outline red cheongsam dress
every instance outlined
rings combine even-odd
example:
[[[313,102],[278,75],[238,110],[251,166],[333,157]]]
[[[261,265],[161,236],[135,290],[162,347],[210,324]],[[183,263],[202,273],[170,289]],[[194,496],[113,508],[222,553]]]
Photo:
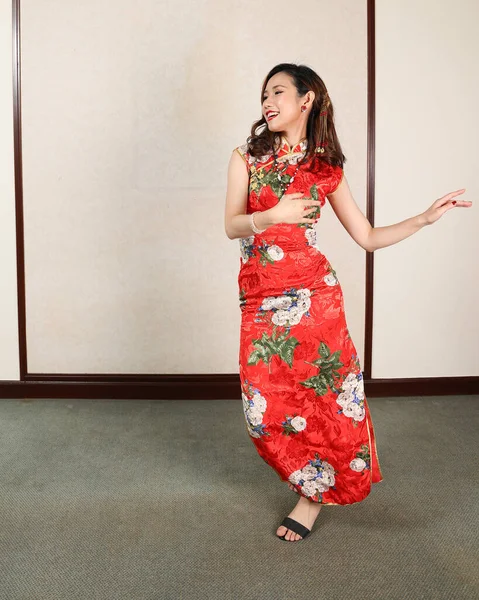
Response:
[[[267,228],[263,233],[240,239],[239,301],[241,313],[239,368],[244,413],[248,433],[259,454],[283,481],[292,483],[300,494],[311,501],[324,504],[345,505],[361,501],[370,493],[372,485],[382,480],[376,449],[374,430],[365,394],[360,362],[346,322],[342,289],[333,268],[317,244],[313,223],[290,224],[280,223]],[[247,213],[265,210],[275,205],[281,196],[278,175],[273,169],[273,153],[256,158],[249,154],[247,143],[235,148],[243,158],[249,175]],[[303,191],[305,196],[322,202],[306,217],[318,220],[327,195],[333,192],[342,181],[343,169],[321,161],[321,165],[313,171],[301,166],[286,194]],[[283,182],[288,183],[298,161],[304,154],[308,141],[304,139],[291,149],[284,136],[277,136],[277,158]]]

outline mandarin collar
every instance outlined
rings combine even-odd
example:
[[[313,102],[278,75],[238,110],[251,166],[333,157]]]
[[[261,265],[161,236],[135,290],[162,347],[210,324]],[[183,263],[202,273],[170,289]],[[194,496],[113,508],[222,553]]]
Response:
[[[281,135],[276,137],[276,142],[279,146],[280,150],[287,153],[301,153],[305,151],[307,147],[308,143],[307,137],[302,138],[297,144],[291,147],[288,142],[285,136]]]

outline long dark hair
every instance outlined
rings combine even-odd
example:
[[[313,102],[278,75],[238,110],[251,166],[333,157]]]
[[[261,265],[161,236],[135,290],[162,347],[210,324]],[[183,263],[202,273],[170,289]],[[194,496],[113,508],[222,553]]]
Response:
[[[324,153],[316,153],[315,149],[321,141],[320,114],[324,98],[327,93],[327,89],[323,81],[316,72],[307,66],[288,63],[280,63],[270,70],[263,83],[261,93],[261,106],[262,106],[264,92],[270,78],[277,73],[284,72],[290,76],[297,90],[298,97],[304,97],[309,90],[314,91],[315,95],[312,108],[310,112],[307,124],[307,135],[308,143],[305,155],[299,162],[304,163],[312,158],[311,169],[315,169],[318,160],[342,168],[347,160],[342,151],[334,123],[334,110],[331,102],[327,109],[326,128],[324,139],[325,144]],[[247,140],[250,154],[255,157],[260,157],[272,152],[275,137],[278,133],[268,129],[266,120],[263,115],[260,120],[254,122],[251,129],[251,134]],[[265,124],[265,129],[257,133],[258,129]]]

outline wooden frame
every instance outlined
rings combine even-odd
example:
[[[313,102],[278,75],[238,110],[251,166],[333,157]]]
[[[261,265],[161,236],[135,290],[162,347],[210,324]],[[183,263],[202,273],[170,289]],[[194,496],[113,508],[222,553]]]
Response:
[[[21,0],[13,0],[13,92],[16,237],[20,381],[0,382],[0,397],[114,398],[203,399],[236,399],[240,397],[239,374],[138,375],[64,374],[29,373],[27,358],[24,238],[22,155],[22,139],[20,18]],[[479,393],[479,377],[400,379],[371,380],[373,312],[374,253],[366,253],[365,314],[365,347],[363,371],[367,396],[466,394]],[[367,0],[368,88],[367,149],[367,195],[366,216],[374,226],[375,156],[375,0]]]

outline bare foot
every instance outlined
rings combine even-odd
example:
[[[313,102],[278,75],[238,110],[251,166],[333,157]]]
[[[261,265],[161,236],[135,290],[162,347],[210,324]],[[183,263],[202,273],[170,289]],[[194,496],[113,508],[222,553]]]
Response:
[[[321,503],[313,502],[302,496],[300,496],[299,501],[292,511],[288,516],[297,521],[306,527],[311,530],[312,527],[322,507]],[[285,539],[289,541],[296,541],[301,539],[303,537],[282,525],[277,530],[276,534],[280,537],[284,536],[286,532]]]

